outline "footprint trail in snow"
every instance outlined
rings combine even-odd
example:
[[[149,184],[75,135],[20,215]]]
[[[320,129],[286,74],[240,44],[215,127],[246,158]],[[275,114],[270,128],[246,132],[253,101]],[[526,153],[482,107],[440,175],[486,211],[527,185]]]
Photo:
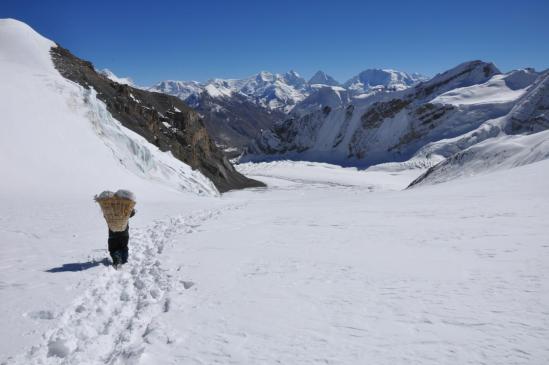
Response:
[[[168,245],[174,242],[175,235],[191,233],[204,222],[221,214],[224,209],[201,212],[184,218],[180,217],[156,222],[150,227],[143,229],[133,229],[130,244],[130,261],[118,272],[111,267],[104,268],[83,295],[75,300],[60,317],[57,327],[44,334],[42,343],[32,348],[26,353],[8,360],[4,364],[136,364],[144,354],[148,344],[161,342],[169,346],[175,341],[174,334],[168,329],[163,327],[156,319],[161,313],[169,311],[171,289],[178,284],[174,283],[169,273],[162,267],[159,256]],[[195,284],[187,281],[183,283],[185,290]]]

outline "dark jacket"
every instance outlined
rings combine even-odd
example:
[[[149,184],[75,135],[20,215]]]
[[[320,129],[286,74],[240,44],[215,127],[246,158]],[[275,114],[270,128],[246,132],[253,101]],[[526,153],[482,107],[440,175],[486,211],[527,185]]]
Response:
[[[124,231],[116,232],[109,230],[108,246],[110,251],[126,250],[128,245],[129,237],[129,223]],[[135,214],[135,210],[132,210],[130,217],[133,217]]]

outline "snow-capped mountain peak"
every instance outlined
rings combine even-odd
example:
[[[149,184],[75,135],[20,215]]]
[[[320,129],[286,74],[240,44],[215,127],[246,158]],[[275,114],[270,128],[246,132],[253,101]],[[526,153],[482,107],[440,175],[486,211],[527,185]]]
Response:
[[[361,72],[347,81],[344,85],[351,92],[356,95],[369,92],[370,90],[378,88],[386,89],[390,91],[394,91],[403,90],[420,82],[426,80],[426,77],[418,74],[409,74],[405,72],[389,69],[368,69]]]
[[[299,90],[305,88],[307,85],[307,81],[296,72],[292,70],[288,71],[290,72],[285,73],[282,77],[285,83]]]
[[[216,98],[219,97],[230,97],[233,91],[230,87],[227,87],[227,85],[221,85],[209,84],[204,87],[204,91],[212,97]]]
[[[163,81],[149,88],[150,91],[155,91],[162,92],[177,96],[184,100],[192,99],[193,105],[203,91],[213,98],[227,98],[234,94],[246,97],[249,101],[257,104],[262,107],[288,112],[297,103],[305,98],[308,93],[308,84],[296,71],[290,71],[284,74],[275,74],[266,71],[262,71],[257,74],[243,79],[212,79],[204,83],[181,81]]]
[[[332,86],[340,86],[339,82],[334,79],[334,78],[327,74],[323,71],[319,70],[313,75],[309,81],[309,84],[312,85],[318,84]]]
[[[185,100],[192,95],[200,94],[203,90],[202,86],[199,82],[195,81],[186,81],[166,80],[160,82],[153,86],[148,88],[149,91],[160,92],[176,96],[183,100]]]
[[[291,77],[297,78],[301,78],[300,74],[298,73],[294,70],[291,70],[287,72],[286,71],[285,75]]]
[[[261,71],[255,76],[255,80],[259,83],[263,83],[274,82],[275,80],[275,75],[267,71]]]
[[[199,103],[200,94],[204,92],[209,96],[215,98],[227,98],[237,94],[245,97],[250,101],[261,107],[288,113],[300,102],[310,95],[320,91],[315,85],[340,86],[339,82],[324,72],[319,71],[308,81],[295,71],[291,70],[285,73],[280,74],[263,71],[244,79],[211,79],[204,83],[200,83],[193,81],[163,81],[149,88],[148,90],[166,93],[177,96],[195,106]],[[362,72],[347,82],[342,88],[349,90],[349,96],[355,96],[386,91],[403,90],[425,79],[425,77],[418,74],[408,74],[404,72],[392,70],[371,69]]]

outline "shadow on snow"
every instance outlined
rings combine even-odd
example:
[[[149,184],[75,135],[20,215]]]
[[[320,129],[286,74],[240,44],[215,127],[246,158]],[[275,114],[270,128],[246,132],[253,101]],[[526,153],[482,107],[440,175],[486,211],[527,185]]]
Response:
[[[66,272],[75,272],[87,270],[91,268],[96,267],[100,265],[104,265],[105,266],[110,265],[110,261],[106,258],[105,259],[98,261],[95,260],[87,262],[77,263],[70,263],[64,264],[59,267],[55,267],[44,271],[51,273]]]

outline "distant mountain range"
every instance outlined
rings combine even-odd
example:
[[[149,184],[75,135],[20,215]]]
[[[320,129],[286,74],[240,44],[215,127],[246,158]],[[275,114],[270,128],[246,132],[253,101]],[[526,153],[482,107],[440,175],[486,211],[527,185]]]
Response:
[[[286,118],[286,114],[302,114],[311,112],[326,106],[335,107],[350,100],[350,98],[404,89],[426,79],[424,76],[392,70],[371,69],[362,72],[342,85],[323,71],[318,71],[308,82],[293,70],[283,74],[275,74],[264,71],[244,79],[213,79],[206,82],[165,80],[146,90],[165,93],[179,97],[204,116],[206,125],[216,142],[227,150],[240,152],[242,148],[263,130]]]
[[[321,71],[316,72],[308,82],[293,70],[283,74],[275,74],[264,71],[250,77],[242,79],[213,79],[203,83],[192,81],[180,81],[168,80],[159,82],[147,90],[161,92],[176,96],[184,100],[189,100],[191,104],[197,102],[200,95],[206,93],[209,97],[220,98],[226,98],[238,94],[244,96],[250,101],[262,107],[274,110],[278,110],[288,113],[301,101],[314,92],[321,86],[337,86],[345,88],[354,96],[381,90],[402,90],[428,78],[419,74],[410,74],[400,71],[380,69],[368,69],[351,78],[342,85],[332,77]]]

